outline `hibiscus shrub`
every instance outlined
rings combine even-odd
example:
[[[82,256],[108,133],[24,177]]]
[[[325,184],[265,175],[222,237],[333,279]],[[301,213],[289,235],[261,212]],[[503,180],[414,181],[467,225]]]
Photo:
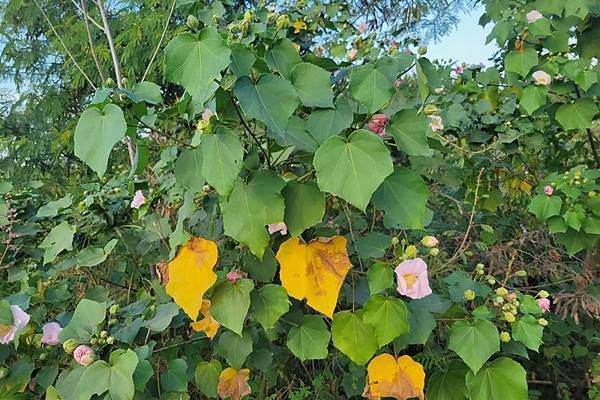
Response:
[[[494,24],[489,38],[501,48],[492,68],[429,61],[424,47],[416,53],[350,25],[335,3],[310,2],[289,10],[258,6],[227,19],[221,3],[175,2],[176,27],[166,37],[161,71],[153,82],[133,76],[98,89],[73,126],[74,175],[68,187],[38,181],[16,182],[7,177],[0,183],[3,293],[0,309],[0,398],[92,399],[317,398],[524,400],[531,398],[585,398],[598,337],[598,238],[600,234],[600,161],[597,148],[598,40],[599,7],[592,2],[488,0],[482,22]]]

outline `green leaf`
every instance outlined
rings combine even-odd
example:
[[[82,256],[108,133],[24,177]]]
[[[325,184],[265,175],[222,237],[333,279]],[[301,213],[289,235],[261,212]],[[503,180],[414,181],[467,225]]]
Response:
[[[174,317],[179,314],[179,308],[177,304],[173,302],[167,302],[169,303],[160,304],[156,309],[154,317],[144,322],[142,325],[144,327],[151,331],[158,332],[162,332],[168,328],[172,321]]]
[[[220,76],[221,71],[228,67],[230,60],[231,52],[215,28],[207,27],[195,35],[187,32],[180,34],[171,40],[165,48],[165,79],[183,86],[193,97],[203,98],[209,90],[211,83]]]
[[[316,360],[325,359],[328,354],[328,347],[331,337],[331,335],[322,317],[314,315],[305,315],[300,324],[293,327],[289,330],[287,341],[287,347],[294,355],[302,361],[311,360]]]
[[[589,234],[593,234],[600,235],[600,218],[592,216],[588,217],[587,217],[584,223],[583,227],[585,232]]]
[[[358,365],[364,365],[373,357],[378,348],[377,338],[371,326],[363,321],[362,312],[342,311],[334,314],[332,325],[332,336],[334,346]]]
[[[312,183],[301,183],[297,181],[289,181],[282,191],[285,202],[285,215],[284,220],[291,236],[296,237],[302,234],[305,229],[309,228],[318,223],[322,220],[325,210],[325,197],[316,184]]]
[[[318,110],[312,112],[309,116],[306,125],[306,129],[318,144],[322,144],[329,137],[338,135],[341,131],[351,126],[353,119],[353,114],[350,105],[346,99],[342,98],[337,100],[334,109]]]
[[[373,197],[373,203],[375,207],[385,212],[384,222],[386,226],[398,226],[402,228],[413,229],[422,229],[424,226],[427,201],[430,195],[429,189],[419,174],[411,170],[404,168],[396,168],[395,172],[386,178],[382,185],[378,188]]]
[[[238,43],[234,43],[231,47],[231,61],[230,68],[235,75],[239,78],[243,76],[250,76],[252,71],[252,67],[256,60],[256,58],[252,50]]]
[[[372,327],[378,342],[380,348],[391,342],[396,338],[409,332],[408,313],[406,306],[402,300],[391,297],[387,298],[379,295],[373,295],[364,306],[363,321]]]
[[[561,105],[556,111],[555,118],[565,130],[578,129],[586,129],[590,127],[593,119],[598,111],[596,104],[590,99],[579,99],[573,103]]]
[[[281,286],[273,284],[268,284],[257,290],[252,293],[252,312],[257,321],[262,325],[263,329],[267,330],[273,328],[281,316],[289,311],[289,302],[286,290]]]
[[[284,78],[289,79],[291,75],[293,68],[302,61],[298,52],[292,41],[286,38],[283,38],[276,41],[272,47],[267,52],[265,56],[265,60],[270,67],[281,74]]]
[[[350,75],[349,90],[353,97],[364,105],[370,114],[374,114],[385,106],[389,101],[394,91],[394,84],[397,73],[399,72],[396,66],[390,65],[387,58],[382,58],[375,64],[370,63],[354,68]]]
[[[557,241],[565,246],[569,255],[574,255],[578,252],[584,249],[589,249],[593,247],[598,236],[591,235],[569,228],[565,233],[557,233],[555,237]]]
[[[195,382],[197,387],[206,397],[217,398],[217,388],[222,367],[218,360],[212,360],[209,362],[203,361],[198,364],[195,371]]]
[[[327,71],[311,63],[302,62],[294,66],[291,72],[290,80],[297,91],[303,105],[309,107],[319,107],[324,108],[333,107],[333,97],[334,95],[330,80],[331,74]]]
[[[563,218],[566,224],[574,230],[579,231],[583,225],[585,221],[586,217],[585,212],[582,207],[577,208],[577,206],[573,209],[569,209],[564,213]]]
[[[245,329],[242,336],[235,333],[228,331],[223,332],[220,337],[218,342],[215,347],[215,353],[222,356],[232,368],[239,370],[243,365],[253,348],[252,333],[250,329]]]
[[[74,153],[80,159],[102,178],[106,172],[109,156],[114,145],[124,138],[126,130],[126,122],[122,111],[117,105],[111,104],[107,104],[101,111],[94,107],[87,109],[81,114],[76,127],[74,137]]]
[[[562,199],[557,196],[550,196],[543,194],[537,194],[532,200],[529,207],[529,211],[533,213],[539,220],[544,221],[549,218],[553,216],[559,215],[562,205]]]
[[[525,295],[520,298],[519,310],[524,314],[533,314],[538,316],[542,314],[542,310],[537,303],[534,297],[530,295]]]
[[[240,279],[235,282],[226,281],[219,284],[215,287],[211,299],[211,313],[212,317],[224,326],[241,336],[244,320],[248,312],[250,304],[250,293],[253,289],[254,285],[252,281],[247,279]]]
[[[93,247],[88,247],[82,250],[78,253],[76,257],[77,261],[77,265],[81,267],[90,267],[98,265],[104,262],[111,253],[118,242],[118,239],[112,239],[103,248]]]
[[[369,288],[371,295],[379,293],[387,289],[392,287],[394,282],[394,270],[385,264],[381,263],[373,263],[368,269],[367,273],[367,277]]]
[[[253,253],[261,260],[265,249],[269,241],[269,235],[266,229],[266,225],[280,222],[284,220],[284,201],[280,192],[284,185],[284,181],[273,173],[269,171],[257,171],[248,184],[238,179],[227,202],[221,201],[224,229],[225,234],[248,246]]]
[[[260,260],[250,252],[245,252],[242,257],[242,269],[248,273],[251,279],[267,283],[272,282],[278,266],[273,250],[270,247],[266,247],[262,260]]]
[[[77,306],[69,323],[59,334],[59,338],[62,343],[70,339],[74,339],[82,343],[87,342],[98,329],[98,325],[104,321],[106,314],[106,307],[104,303],[100,303],[87,299],[82,299]]]
[[[259,78],[256,84],[248,77],[243,77],[237,80],[233,91],[239,100],[241,108],[248,117],[257,119],[262,122],[277,135],[281,136],[285,134],[289,119],[298,106],[299,102],[295,89],[290,82],[280,77],[270,74],[262,74]]]
[[[349,136],[347,140],[338,136],[329,138],[317,149],[313,162],[316,171],[318,186],[324,191],[337,195],[364,212],[373,193],[386,177],[391,174],[393,170],[391,157],[388,149],[379,137],[365,130],[357,130]]]
[[[463,321],[457,321],[452,324],[448,348],[458,354],[475,374],[491,356],[500,349],[500,344],[498,330],[492,322],[486,320],[478,319],[473,322]]]
[[[214,134],[207,134],[203,135],[199,147],[201,147],[203,156],[202,170],[202,174],[208,183],[215,188],[218,193],[223,196],[227,196],[231,191],[240,172],[243,164],[244,149],[237,135],[227,128],[222,126],[218,126]]]
[[[293,115],[288,122],[288,125],[286,129],[286,133],[284,137],[279,136],[275,137],[277,143],[283,146],[294,146],[295,149],[313,153],[317,148],[319,144],[306,130],[306,121],[302,118],[296,115]]]
[[[203,151],[201,147],[195,147],[197,148],[183,150],[175,162],[175,169],[174,171],[176,180],[179,185],[187,189],[197,192],[201,190],[205,182],[205,180],[202,175],[203,157]]]
[[[537,352],[542,342],[543,327],[538,322],[536,318],[531,315],[525,315],[521,317],[511,325],[513,339],[522,343],[528,348]]]
[[[528,393],[526,377],[526,372],[520,364],[509,358],[502,357],[495,360],[487,366],[483,368],[476,374],[470,371],[467,373],[466,382],[471,399],[484,400],[528,400]]]
[[[394,116],[390,125],[387,130],[392,134],[398,148],[409,155],[416,156],[431,156],[434,152],[428,147],[427,135],[429,120],[425,115],[421,114],[417,115],[416,111],[412,109],[407,109],[399,112]]]
[[[520,105],[523,109],[529,115],[533,114],[537,109],[546,103],[547,89],[542,86],[528,86],[524,88],[520,101]]]
[[[180,358],[170,360],[165,371],[160,376],[160,388],[165,392],[186,392],[188,388],[187,375],[186,376],[187,369],[187,365],[186,361]]]
[[[527,76],[529,72],[532,68],[538,64],[538,54],[534,49],[528,48],[521,50],[513,50],[508,53],[505,58],[505,70],[508,72],[513,72],[518,74],[523,77]]]
[[[71,206],[73,200],[71,195],[67,193],[67,195],[55,201],[52,201],[39,208],[36,216],[39,218],[46,217],[52,217],[56,216],[61,209],[67,208]]]
[[[388,248],[391,246],[390,237],[384,233],[373,231],[374,232],[369,232],[356,240],[355,245],[356,251],[360,257],[364,259],[371,258],[380,258],[384,256]]]
[[[468,397],[468,390],[465,383],[465,377],[469,369],[465,364],[459,361],[455,361],[450,364],[447,371],[438,371],[431,375],[428,382],[427,391],[427,400],[466,400]]]
[[[39,246],[40,248],[45,249],[44,254],[44,265],[54,260],[64,249],[69,251],[73,249],[72,243],[75,232],[75,228],[66,221],[64,221],[52,229]]]
[[[10,306],[10,303],[5,299],[1,299],[0,302],[0,325],[5,325],[9,326],[14,324],[14,320]]]
[[[159,104],[163,102],[161,91],[161,87],[155,83],[147,81],[143,81],[145,82],[136,83],[132,90],[133,94],[141,100],[150,104]]]

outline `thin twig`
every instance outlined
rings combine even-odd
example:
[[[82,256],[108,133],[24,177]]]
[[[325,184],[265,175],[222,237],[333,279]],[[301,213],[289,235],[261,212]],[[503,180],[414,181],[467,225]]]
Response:
[[[81,10],[83,14],[83,18],[85,27],[92,56],[97,68],[100,77],[102,82],[105,82],[105,77],[102,71],[102,69],[94,49],[93,41],[88,21],[88,16],[87,9],[86,0],[81,0]]]
[[[148,74],[159,51],[166,34],[169,24],[175,8],[176,0],[173,0],[170,9],[167,19],[166,19],[164,28],[157,46],[153,53],[148,65],[141,79],[141,82],[145,81]]]
[[[596,163],[597,168],[600,168],[600,156],[597,149],[591,128],[586,128],[588,139],[591,149],[593,155]]]
[[[92,22],[95,26],[103,32],[104,32],[104,30],[103,26],[96,21],[88,14],[86,15],[87,19]],[[83,10],[75,0],[71,0],[72,2],[79,11],[83,13]]]
[[[67,54],[74,64],[75,66],[94,90],[96,90],[96,86],[94,84],[88,76],[77,62],[72,54],[69,50],[59,34],[58,33],[47,15],[37,0],[33,0],[49,25],[52,31],[56,36],[63,47]]]

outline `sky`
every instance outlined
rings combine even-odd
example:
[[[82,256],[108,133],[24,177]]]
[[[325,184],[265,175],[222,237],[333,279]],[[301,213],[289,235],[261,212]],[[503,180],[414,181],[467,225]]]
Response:
[[[461,17],[461,21],[452,33],[444,37],[437,43],[432,43],[428,45],[427,57],[431,59],[440,59],[458,61],[458,63],[477,64],[482,63],[487,66],[492,64],[488,60],[497,48],[495,42],[485,45],[485,39],[491,30],[493,24],[488,24],[485,29],[478,25],[478,20],[484,11],[483,7],[477,7],[472,12]]]

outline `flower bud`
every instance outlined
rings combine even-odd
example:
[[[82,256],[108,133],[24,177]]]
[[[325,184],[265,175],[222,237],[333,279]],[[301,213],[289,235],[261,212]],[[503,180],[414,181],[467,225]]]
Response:
[[[417,246],[411,245],[407,247],[404,253],[407,258],[414,258],[417,256],[418,252],[418,251],[416,247]]]
[[[393,246],[397,246],[400,242],[398,238],[396,237],[392,237],[391,242],[391,243]]]
[[[548,325],[548,321],[544,318],[540,318],[539,320],[538,318],[538,324],[544,327]]]
[[[466,300],[471,301],[475,299],[475,295],[476,295],[474,291],[470,289],[464,292],[463,295]]]
[[[288,15],[280,15],[276,20],[276,25],[277,29],[282,30],[287,28],[289,24],[290,20]]]
[[[511,338],[510,333],[506,331],[502,331],[499,336],[500,340],[501,341],[505,343],[509,342]]]
[[[502,287],[496,289],[496,294],[499,296],[506,296],[504,295],[508,294],[508,290],[506,288]]]
[[[541,290],[538,294],[539,297],[541,298],[545,298],[549,297],[549,293],[545,290]]]
[[[110,314],[114,314],[118,312],[120,308],[118,304],[114,304],[110,306],[109,311]]]
[[[94,351],[89,347],[85,345],[79,345],[73,352],[73,356],[76,362],[82,365],[87,366],[94,362],[96,357]]]
[[[438,239],[433,236],[424,236],[421,241],[422,245],[426,246],[427,247],[434,247],[438,245],[439,243]]]
[[[429,254],[434,257],[438,255],[440,250],[438,249],[440,248],[432,248],[431,250],[430,248],[430,252]]]
[[[111,345],[114,344],[115,340],[116,339],[112,336],[109,336],[106,340],[107,344]]]
[[[478,263],[475,267],[476,270],[483,270],[484,268],[484,264],[480,263]]]
[[[494,304],[499,305],[503,304],[504,302],[504,298],[499,296],[496,296],[494,300]]]
[[[417,51],[419,55],[424,55],[426,54],[428,49],[427,50],[427,46],[420,46]]]
[[[106,86],[111,88],[115,86],[115,83],[113,79],[109,77],[105,81],[105,86]]]
[[[0,379],[2,379],[6,377],[7,376],[9,372],[8,368],[4,367],[0,367]]]
[[[100,338],[104,338],[103,339],[107,337],[108,337],[108,332],[104,330],[100,332]]]
[[[516,319],[514,315],[513,314],[509,312],[505,312],[503,315],[504,319],[508,322],[511,323],[515,321]]]
[[[528,273],[524,270],[520,270],[515,273],[515,275],[518,277],[525,277],[527,274]]]
[[[206,184],[204,186],[203,184],[202,190],[204,193],[208,193],[212,190],[211,189],[210,185]]]
[[[66,353],[69,354],[73,353],[73,352],[77,347],[80,344],[74,339],[67,339],[63,344],[63,348]]]
[[[432,115],[438,113],[439,109],[433,104],[428,104],[424,107],[423,111],[428,115]]]
[[[187,20],[187,25],[190,29],[195,30],[199,25],[199,21],[196,17],[192,15],[188,15]]]
[[[496,282],[495,278],[491,276],[487,276],[489,277],[486,277],[486,280],[489,285],[494,285]]]

